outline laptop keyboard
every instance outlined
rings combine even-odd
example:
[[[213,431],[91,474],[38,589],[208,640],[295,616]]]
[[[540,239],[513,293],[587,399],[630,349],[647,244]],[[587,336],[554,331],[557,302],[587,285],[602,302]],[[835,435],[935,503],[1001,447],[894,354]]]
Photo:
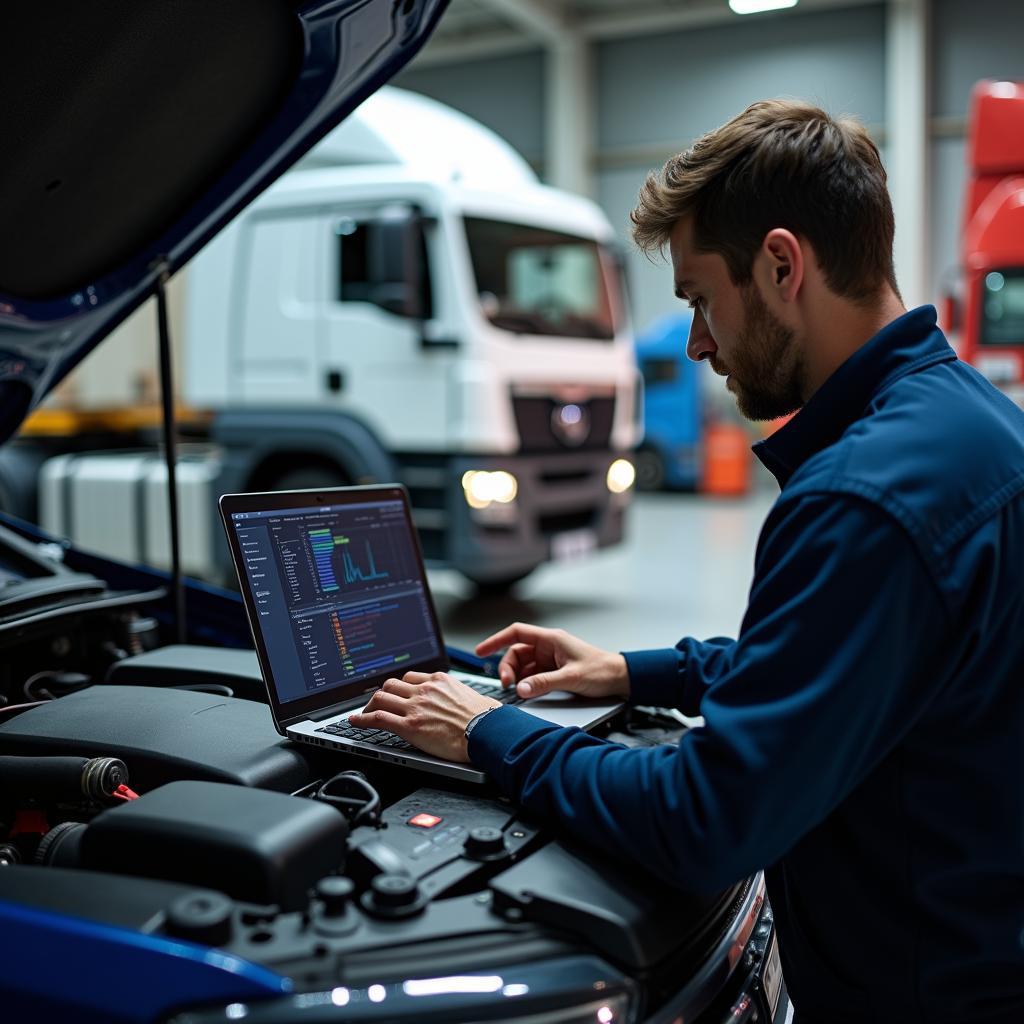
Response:
[[[345,721],[320,727],[315,731],[347,739],[356,740],[389,749],[404,750],[419,750],[416,747],[387,730],[358,728]],[[490,697],[506,705],[516,705],[524,702],[524,698],[518,696],[514,688],[500,688],[487,684],[461,678],[460,681],[475,691]]]
[[[320,727],[316,731],[348,739],[357,740],[377,746],[391,749],[412,750],[419,749],[389,731],[377,729],[361,729],[350,725],[346,722],[335,724],[330,724]]]
[[[523,703],[526,698],[519,697],[514,687],[502,688],[461,678],[460,681],[471,689],[494,699],[505,705],[517,705]]]

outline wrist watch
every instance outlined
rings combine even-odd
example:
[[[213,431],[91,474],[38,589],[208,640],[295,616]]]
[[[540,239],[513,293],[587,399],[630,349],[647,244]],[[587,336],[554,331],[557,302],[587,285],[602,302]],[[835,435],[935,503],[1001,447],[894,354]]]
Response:
[[[498,705],[487,708],[472,718],[468,723],[465,729],[464,736],[468,742],[471,733],[477,725],[485,716],[503,705]]]

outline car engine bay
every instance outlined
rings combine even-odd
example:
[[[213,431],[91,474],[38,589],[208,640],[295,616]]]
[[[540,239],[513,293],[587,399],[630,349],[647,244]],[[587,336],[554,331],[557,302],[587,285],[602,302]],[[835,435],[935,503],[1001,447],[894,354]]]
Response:
[[[760,875],[714,895],[687,894],[576,844],[571,837],[530,818],[492,788],[461,785],[290,743],[274,730],[240,603],[233,595],[190,585],[188,596],[211,632],[198,643],[164,645],[171,617],[160,573],[106,563],[58,544],[14,523],[0,531],[0,641],[5,653],[0,678],[0,911],[14,953],[0,972],[0,989],[14,1018],[61,1013],[74,1020],[277,1021],[384,1019],[598,1021],[769,1021],[780,1005],[774,933]],[[678,741],[682,727],[672,719],[634,709],[610,725],[610,738],[633,746]],[[125,984],[119,967],[144,958],[146,983]]]

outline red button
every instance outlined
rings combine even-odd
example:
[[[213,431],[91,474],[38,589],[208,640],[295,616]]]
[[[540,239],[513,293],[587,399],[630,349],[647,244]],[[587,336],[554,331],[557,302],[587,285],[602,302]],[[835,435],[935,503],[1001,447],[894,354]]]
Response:
[[[408,824],[421,828],[429,829],[434,827],[444,819],[440,817],[426,813],[419,813],[408,820]]]

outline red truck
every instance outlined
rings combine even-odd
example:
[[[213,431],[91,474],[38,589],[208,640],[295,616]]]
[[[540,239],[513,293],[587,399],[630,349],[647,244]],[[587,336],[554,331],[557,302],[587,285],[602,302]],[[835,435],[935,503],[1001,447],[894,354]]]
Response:
[[[948,300],[946,324],[958,334],[960,354],[1024,407],[1024,83],[1000,81],[980,81],[972,92],[968,148],[968,180],[962,232],[962,316],[956,302]]]

